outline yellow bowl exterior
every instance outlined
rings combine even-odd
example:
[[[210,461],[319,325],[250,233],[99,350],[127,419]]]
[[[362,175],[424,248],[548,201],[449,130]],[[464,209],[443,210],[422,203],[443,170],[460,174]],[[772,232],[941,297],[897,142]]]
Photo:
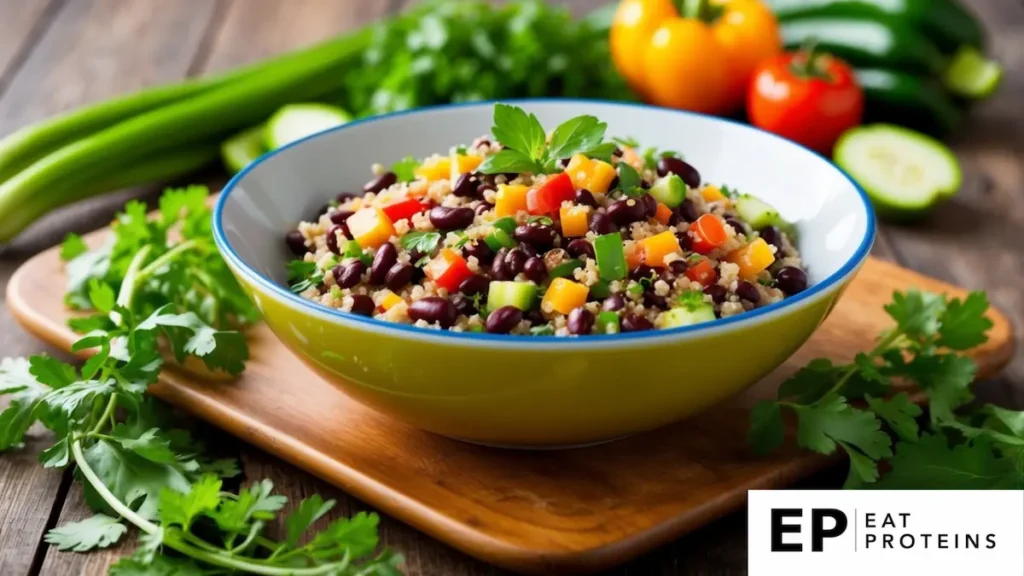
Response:
[[[659,427],[685,418],[738,393],[773,370],[802,345],[826,317],[849,278],[817,297],[768,317],[731,325],[727,330],[688,333],[670,339],[601,347],[479,346],[448,339],[419,338],[367,329],[357,324],[331,320],[303,306],[283,300],[236,270],[236,276],[260,307],[270,328],[284,344],[316,372],[357,400],[400,421],[442,435],[485,444],[525,446],[576,445],[612,439]]]

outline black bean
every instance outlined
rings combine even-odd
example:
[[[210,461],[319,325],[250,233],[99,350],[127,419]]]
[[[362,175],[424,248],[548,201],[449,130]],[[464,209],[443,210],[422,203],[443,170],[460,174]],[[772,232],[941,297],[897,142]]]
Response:
[[[475,257],[480,264],[484,264],[489,263],[494,256],[493,250],[484,242],[479,240],[477,241],[473,241],[463,246],[462,250],[463,254],[467,259],[470,257]]]
[[[305,237],[297,230],[292,230],[287,233],[285,237],[286,244],[292,253],[297,256],[303,256],[308,251],[305,244]]]
[[[675,235],[679,243],[680,247],[684,252],[692,249],[692,239],[688,232],[682,232],[676,231]]]
[[[567,253],[574,258],[581,258],[586,257],[591,259],[595,259],[595,253],[592,244],[587,240],[580,237],[569,242],[566,248]]]
[[[485,293],[488,291],[490,281],[483,276],[474,274],[462,281],[458,288],[459,292],[469,296]]]
[[[530,258],[525,262],[523,272],[527,278],[538,284],[542,283],[546,279],[548,272],[544,260],[535,256]]]
[[[595,314],[582,307],[578,307],[570,312],[567,322],[567,326],[570,333],[576,335],[582,335],[589,334],[593,327],[595,320]]]
[[[395,263],[387,272],[385,278],[385,284],[390,291],[397,292],[411,282],[416,271],[415,267],[408,263]]]
[[[393,185],[397,182],[397,175],[392,172],[385,172],[364,185],[363,188],[364,192],[369,193],[377,193],[386,189]]]
[[[643,299],[644,306],[650,308],[667,309],[668,307],[666,297],[659,295],[652,291],[649,290],[644,292]]]
[[[472,299],[463,294],[455,294],[451,299],[452,304],[460,315],[471,316],[477,313],[476,307],[473,303]]]
[[[667,156],[663,156],[658,160],[657,169],[659,176],[664,176],[670,173],[676,174],[691,188],[699,188],[701,181],[701,177],[699,173],[693,166],[678,158]]]
[[[351,313],[371,317],[376,307],[371,297],[363,294],[357,294],[351,296],[353,300],[351,308]]]
[[[339,225],[345,225],[348,218],[352,216],[355,212],[348,210],[337,210],[330,214],[330,219],[332,223]]]
[[[690,198],[686,198],[676,207],[675,211],[682,220],[688,223],[696,221],[700,215],[694,202]]]
[[[477,188],[477,196],[483,199],[485,203],[488,203],[485,192],[490,191],[495,191],[496,193],[497,188],[491,183],[481,183]]]
[[[774,246],[779,250],[783,250],[782,234],[779,228],[772,226],[766,226],[758,231],[761,238],[767,243]]]
[[[757,288],[752,283],[740,280],[735,291],[740,298],[756,304],[760,301],[760,294]]]
[[[486,323],[486,329],[488,333],[506,334],[516,327],[522,320],[522,311],[513,306],[503,306],[493,311],[487,316]]]
[[[633,198],[625,198],[612,202],[607,208],[607,214],[614,223],[620,226],[625,226],[638,221],[645,220],[646,208],[644,204],[641,200]]]
[[[640,197],[645,209],[645,218],[653,218],[657,211],[658,203],[656,199],[649,194],[645,194]]]
[[[472,224],[475,217],[475,213],[472,208],[464,207],[453,208],[453,207],[436,206],[429,211],[429,220],[438,230],[447,231],[465,228]]]
[[[526,243],[521,242],[517,247],[522,251],[529,257],[539,256],[539,251],[533,245]]]
[[[524,225],[520,225],[515,228],[514,233],[514,238],[520,242],[530,244],[539,249],[546,249],[551,247],[554,243],[557,235],[552,226],[545,225],[538,222],[534,222]]]
[[[344,191],[340,192],[336,195],[336,200],[339,204],[343,204],[348,201],[355,198],[362,196],[351,192]]]
[[[671,269],[667,268],[663,268],[658,271],[658,278],[663,281],[671,285],[674,280],[676,275]]]
[[[670,263],[668,267],[670,271],[676,275],[683,275],[686,271],[688,267],[684,260],[675,260]]]
[[[589,226],[590,231],[591,231],[598,235],[602,235],[612,233],[617,231],[617,228],[608,215],[603,213],[595,213],[592,217]]]
[[[445,298],[434,296],[429,296],[416,301],[411,304],[408,309],[408,314],[411,319],[415,321],[423,320],[429,323],[437,323],[443,328],[448,328],[455,324],[458,316],[458,312],[454,305]]]
[[[505,257],[505,267],[511,278],[513,278],[520,273],[523,272],[528,257],[525,253],[518,249],[511,249]]]
[[[613,294],[605,299],[602,304],[602,310],[607,311],[617,311],[623,308],[626,304],[624,297],[620,294]]]
[[[468,173],[465,173],[460,175],[453,185],[452,194],[459,197],[473,197],[477,195],[478,187],[475,177]]]
[[[621,321],[621,328],[623,332],[634,332],[650,330],[654,328],[653,324],[645,317],[637,314],[626,314]]]
[[[492,206],[483,201],[478,201],[471,205],[475,214],[480,215],[484,214],[492,208]]]
[[[743,223],[736,219],[731,217],[728,217],[724,219],[726,223],[733,227],[734,230],[739,234],[747,234],[747,228]]]
[[[366,266],[361,260],[355,260],[347,264],[336,266],[333,270],[336,282],[340,288],[351,288],[357,285],[361,280],[362,274],[366,271]]]
[[[609,183],[608,188],[608,190],[612,191],[616,190],[619,186],[620,184],[620,180],[618,175],[616,174],[613,178]]]
[[[341,255],[338,234],[340,231],[344,236],[344,229],[339,225],[333,225],[327,230],[326,237],[326,244],[328,249],[335,254]]]
[[[491,276],[493,280],[502,281],[511,279],[514,275],[510,274],[507,266],[505,262],[508,251],[506,248],[501,248],[494,257],[491,268]]]
[[[704,288],[703,292],[711,297],[713,301],[718,304],[725,302],[728,294],[725,288],[715,283]]]
[[[650,278],[656,274],[653,269],[645,264],[641,264],[635,269],[630,273],[630,277],[634,280],[639,282],[642,278],[652,279]]]
[[[571,159],[569,158],[561,158],[558,163],[560,167],[564,169],[565,168],[567,167]]]
[[[585,189],[576,191],[575,198],[575,202],[576,204],[588,206],[593,208],[597,208],[598,204],[595,198],[591,192]]]
[[[808,285],[808,281],[806,273],[798,267],[787,266],[780,269],[775,276],[776,284],[778,288],[788,295],[794,295],[806,289]]]
[[[535,309],[532,309],[525,313],[525,319],[531,322],[531,326],[539,326],[547,323],[547,320],[539,310]]]
[[[389,242],[385,242],[377,251],[372,262],[370,269],[369,282],[374,285],[380,285],[384,283],[389,271],[397,263],[398,252],[394,245]]]

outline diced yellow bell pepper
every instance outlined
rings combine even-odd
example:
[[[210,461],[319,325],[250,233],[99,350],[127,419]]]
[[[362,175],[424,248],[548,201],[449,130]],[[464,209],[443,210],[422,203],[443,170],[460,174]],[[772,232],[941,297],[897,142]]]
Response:
[[[568,314],[573,310],[585,304],[589,290],[588,286],[563,278],[557,278],[552,280],[542,300],[542,310],[551,311],[556,311],[562,314]]]
[[[477,168],[482,162],[483,158],[479,156],[467,155],[459,155],[453,153],[450,162],[450,171],[449,178],[453,183],[462,174],[471,172]]]
[[[434,181],[449,178],[452,170],[452,163],[450,157],[434,157],[426,160],[418,167],[414,171],[415,176],[429,181]]]
[[[637,241],[638,250],[642,251],[644,258],[644,262],[647,266],[654,267],[665,267],[664,259],[669,254],[679,252],[680,248],[679,242],[674,233],[670,231],[666,231],[656,235]]]
[[[379,208],[363,208],[352,215],[347,221],[349,229],[357,243],[364,248],[376,248],[388,241],[391,236],[395,235],[395,229],[389,217]]]
[[[524,185],[508,185],[502,184],[498,186],[495,203],[495,213],[498,218],[506,216],[515,216],[518,211],[527,211],[527,195],[529,188]]]
[[[771,265],[776,260],[770,246],[761,238],[757,238],[746,245],[729,253],[725,260],[739,266],[739,276],[746,280],[751,280]]]
[[[382,311],[386,311],[398,304],[403,302],[402,298],[389,290],[385,290],[384,295],[378,297],[377,305]]]
[[[566,237],[578,237],[585,236],[588,230],[588,214],[589,210],[585,207],[581,206],[565,207],[560,207],[560,218],[562,235]]]
[[[577,154],[571,157],[565,171],[569,176],[575,188],[588,190],[593,193],[603,194],[607,192],[610,184],[616,175],[615,167],[600,160],[591,159],[581,154]]]
[[[704,200],[708,202],[716,202],[726,200],[728,199],[721,191],[719,187],[710,184],[701,189],[701,194]]]

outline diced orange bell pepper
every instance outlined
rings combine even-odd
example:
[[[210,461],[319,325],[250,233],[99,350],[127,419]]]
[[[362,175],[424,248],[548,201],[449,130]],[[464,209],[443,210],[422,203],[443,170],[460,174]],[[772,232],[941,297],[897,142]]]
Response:
[[[500,184],[495,199],[495,213],[498,218],[506,216],[515,216],[519,210],[527,211],[527,195],[529,191],[528,187],[524,185],[512,185]]]
[[[708,254],[718,247],[725,243],[728,239],[722,220],[718,217],[712,214],[705,214],[692,223],[689,230],[693,238],[693,250],[701,254]]]
[[[580,237],[585,236],[588,230],[588,208],[581,206],[574,206],[570,207],[561,207],[559,211],[562,233],[564,237]]]
[[[454,155],[454,160],[450,162],[450,173],[449,177],[453,182],[462,174],[471,172],[477,168],[482,162],[483,158],[479,156],[467,155]]]
[[[452,170],[452,163],[450,157],[437,157],[427,159],[418,167],[414,171],[415,176],[432,182],[433,181],[449,178]]]
[[[660,223],[664,225],[668,225],[672,215],[672,210],[664,204],[658,202],[656,212],[654,218]]]
[[[746,280],[755,279],[757,275],[767,268],[776,260],[769,245],[761,238],[757,238],[744,246],[728,254],[725,260],[739,266],[739,276]]]
[[[644,263],[650,267],[665,267],[664,259],[669,254],[679,252],[680,248],[679,242],[673,232],[666,231],[641,240],[637,243],[644,256]]]
[[[364,248],[376,248],[388,241],[391,236],[395,235],[395,229],[392,222],[385,212],[379,208],[365,208],[359,210],[346,221],[351,233],[358,244]]]
[[[615,168],[609,164],[600,160],[593,160],[581,154],[576,154],[570,158],[570,161],[565,170],[576,189],[586,189],[593,193],[603,194],[607,192],[610,184],[616,175]]]
[[[565,278],[555,278],[551,283],[542,300],[542,310],[553,310],[563,314],[568,314],[576,308],[586,303],[589,287]]]
[[[717,202],[729,199],[724,195],[719,187],[710,184],[702,188],[700,192],[703,199],[707,202]]]
[[[685,272],[686,277],[693,281],[697,282],[706,287],[714,283],[717,279],[717,274],[715,269],[708,259],[704,259],[699,262],[689,266]]]
[[[377,306],[380,312],[385,312],[399,303],[403,302],[402,298],[389,290],[385,290],[383,296],[379,296],[377,299]]]
[[[625,244],[624,249],[627,266],[630,271],[634,270],[644,263],[644,256],[643,251],[639,245],[635,243],[631,244]]]

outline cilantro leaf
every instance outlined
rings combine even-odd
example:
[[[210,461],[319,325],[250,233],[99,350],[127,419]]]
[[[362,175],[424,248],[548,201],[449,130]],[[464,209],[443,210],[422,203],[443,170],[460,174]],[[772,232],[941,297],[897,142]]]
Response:
[[[953,411],[974,399],[970,389],[978,366],[972,359],[954,354],[940,354],[938,355],[919,355],[903,366],[903,374],[917,383],[928,395],[932,422],[954,419]]]
[[[610,162],[611,158],[617,147],[614,142],[605,142],[584,150],[581,153],[589,158]]]
[[[74,367],[44,354],[33,356],[28,359],[28,374],[40,383],[55,389],[65,387],[76,381],[78,377]]]
[[[680,295],[677,300],[678,305],[692,312],[706,304],[705,295],[703,292],[696,290],[688,290]]]
[[[67,435],[67,431],[65,430],[60,434],[64,436],[58,440],[55,444],[44,450],[40,454],[40,462],[44,468],[63,468],[70,462],[70,439]],[[61,425],[60,427],[66,428],[66,426]]]
[[[441,240],[441,235],[436,232],[423,232],[416,231],[405,234],[400,240],[402,248],[408,251],[418,251],[426,255],[433,253],[436,249]]]
[[[138,546],[133,556],[134,559],[145,564],[153,564],[162,545],[165,532],[163,526],[158,526],[157,530],[153,533],[141,532],[138,537]]]
[[[918,443],[902,442],[897,443],[894,456],[889,460],[891,472],[870,487],[876,489],[940,489],[963,490],[996,489],[1021,489],[1024,485],[1013,459],[998,456],[990,440],[981,437],[958,445],[951,445],[943,433],[933,434],[922,434]]]
[[[796,403],[809,404],[817,401],[834,386],[842,372],[842,367],[835,366],[830,360],[822,358],[812,360],[808,365],[801,368],[794,374],[780,385],[777,395],[778,399],[782,400],[792,398]]]
[[[956,350],[967,350],[988,341],[987,332],[994,324],[984,315],[990,305],[985,293],[976,291],[970,293],[965,300],[954,299],[949,302],[942,317],[937,345]]]
[[[901,393],[892,397],[887,401],[883,399],[877,399],[869,395],[865,399],[870,409],[878,416],[883,419],[900,438],[906,441],[917,441],[919,434],[919,428],[915,419],[922,414],[921,408],[912,402],[906,393]]]
[[[911,339],[917,340],[933,336],[938,332],[940,325],[940,320],[945,310],[945,302],[941,295],[923,292],[916,290],[910,290],[905,293],[898,292],[893,295],[893,302],[884,307],[885,311],[897,322],[897,329]]]
[[[151,428],[138,435],[125,424],[118,424],[111,432],[111,436],[119,443],[121,447],[153,462],[160,463],[174,463],[178,461],[175,452],[171,450],[169,439],[165,438],[159,428]]]
[[[538,174],[543,172],[543,166],[537,161],[532,159],[524,153],[516,150],[508,149],[504,149],[494,154],[488,155],[476,170],[483,174],[518,173],[525,173]]]
[[[219,508],[209,514],[221,529],[230,533],[239,533],[245,531],[253,520],[269,521],[275,517],[275,513],[285,505],[287,500],[284,496],[272,494],[273,484],[270,480],[265,479],[246,488],[240,490],[236,499],[227,499],[222,502]]]
[[[182,471],[172,465],[152,462],[105,440],[99,440],[84,451],[85,460],[103,483],[121,502],[133,507],[141,517],[151,520],[157,517],[158,505],[160,492],[165,488],[184,493],[190,491],[191,484]],[[107,506],[91,485],[87,483],[84,485],[87,502],[97,511],[107,511]]]
[[[391,167],[391,171],[396,175],[399,182],[412,182],[416,179],[415,171],[421,164],[419,160],[411,156],[407,156],[402,159],[394,163]]]
[[[287,518],[285,522],[286,532],[285,546],[290,548],[296,545],[303,534],[315,522],[333,508],[335,504],[334,500],[325,501],[318,495],[314,495],[301,501],[297,507]]]
[[[555,334],[555,330],[552,324],[549,322],[536,326],[532,326],[529,330],[529,334],[533,336],[550,336]]]
[[[547,152],[548,158],[554,160],[570,157],[574,154],[590,150],[602,143],[607,128],[607,124],[590,115],[582,115],[570,119],[556,127],[552,134]]]
[[[170,489],[164,489],[159,496],[159,514],[161,521],[164,525],[178,525],[187,530],[198,516],[205,514],[215,509],[220,502],[221,480],[213,475],[205,475],[193,484],[187,493],[183,493]]]
[[[766,455],[777,449],[784,441],[784,426],[780,406],[777,402],[769,401],[760,401],[751,409],[750,426],[748,433],[748,440],[756,454]]]
[[[192,561],[186,558],[156,555],[150,563],[139,557],[129,557],[123,558],[109,568],[109,576],[199,576],[207,573]]]
[[[798,430],[797,439],[800,446],[824,454],[831,454],[835,449],[838,442],[854,447],[873,460],[891,456],[891,443],[889,437],[881,429],[881,422],[870,412],[850,407],[842,397],[834,395],[825,398],[817,404],[808,406],[792,405],[798,417]],[[873,481],[870,474],[863,477],[867,481]]]
[[[236,331],[221,331],[206,325],[192,312],[180,314],[169,313],[173,305],[166,305],[156,311],[136,328],[139,332],[161,328],[167,337],[179,362],[183,360],[186,354],[191,354],[200,358],[209,369],[214,370],[220,369],[238,375],[244,368],[244,361],[249,357],[243,334]]]
[[[74,331],[81,334],[96,331],[107,331],[113,327],[112,323],[108,314],[96,314],[91,316],[75,317],[68,320],[68,326]]]
[[[60,254],[61,260],[65,262],[69,261],[88,251],[88,247],[80,236],[74,233],[68,233],[61,245]]]
[[[105,548],[117,543],[127,531],[127,527],[117,519],[103,514],[98,514],[81,521],[68,523],[48,531],[44,538],[45,542],[56,546],[58,550],[65,551],[84,552],[99,548]]]
[[[290,290],[295,293],[300,293],[305,291],[312,287],[320,287],[323,283],[323,275],[316,262],[301,260],[291,260],[286,264],[287,278],[290,286]]]
[[[518,107],[499,103],[494,108],[492,134],[504,147],[522,153],[530,160],[537,162],[541,160],[546,143],[546,136],[543,128],[536,116],[532,114],[528,114],[522,109]]]
[[[93,403],[96,398],[107,395],[114,390],[115,381],[112,379],[102,380],[81,380],[53,391],[45,396],[43,400],[47,407],[63,414],[69,418],[73,417],[81,410],[92,410]]]
[[[350,518],[342,518],[334,521],[323,531],[317,534],[311,541],[311,546],[318,549],[331,549],[339,556],[349,555],[353,557],[361,557],[373,551],[377,547],[379,540],[378,535],[379,515],[371,513],[361,512]]]
[[[113,289],[110,285],[94,278],[89,280],[88,296],[93,308],[102,313],[109,313],[113,308],[115,304],[115,295]]]
[[[612,137],[612,142],[624,147],[634,148],[638,148],[640,144],[635,138],[631,137]]]
[[[619,162],[617,165],[619,177],[619,182],[617,188],[627,193],[630,193],[641,185],[642,179],[639,173],[629,164],[624,162]]]

